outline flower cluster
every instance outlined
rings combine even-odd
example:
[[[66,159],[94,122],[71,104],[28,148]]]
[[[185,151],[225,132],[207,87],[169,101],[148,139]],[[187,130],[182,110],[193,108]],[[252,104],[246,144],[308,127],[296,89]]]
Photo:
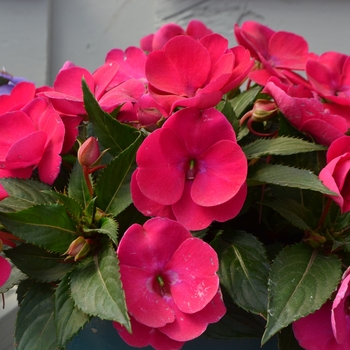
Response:
[[[349,297],[350,221],[350,181],[349,90],[350,58],[345,54],[328,52],[318,55],[310,52],[305,39],[293,33],[277,31],[252,20],[233,27],[237,45],[229,48],[228,40],[199,21],[193,19],[185,29],[172,22],[140,40],[140,47],[114,48],[107,53],[104,62],[93,72],[67,61],[58,73],[52,86],[39,86],[2,71],[0,76],[0,293],[18,284],[19,310],[15,338],[21,349],[32,349],[34,340],[41,334],[36,349],[64,348],[93,316],[113,323],[115,331],[129,345],[139,347],[150,345],[156,349],[180,349],[186,342],[204,334],[214,338],[261,337],[262,344],[278,335],[281,350],[286,349],[293,328],[295,343],[306,349],[347,349],[350,345]]]

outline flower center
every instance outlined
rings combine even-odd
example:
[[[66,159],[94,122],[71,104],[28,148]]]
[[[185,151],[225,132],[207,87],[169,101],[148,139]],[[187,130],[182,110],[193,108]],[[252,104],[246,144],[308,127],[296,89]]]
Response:
[[[170,288],[169,283],[166,278],[162,275],[161,274],[157,274],[154,279],[153,286],[155,292],[161,296],[168,295],[170,295]]]
[[[196,161],[197,160],[191,159],[189,163],[189,168],[188,166],[186,177],[188,180],[192,180],[194,179],[197,172]]]

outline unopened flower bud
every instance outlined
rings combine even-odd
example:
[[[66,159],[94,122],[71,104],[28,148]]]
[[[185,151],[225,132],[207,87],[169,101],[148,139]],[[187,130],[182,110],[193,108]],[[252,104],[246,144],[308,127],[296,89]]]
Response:
[[[309,244],[314,248],[316,249],[321,247],[326,241],[326,238],[323,236],[322,236],[315,232],[311,232],[308,234],[310,234],[308,238],[305,241]]]
[[[99,147],[97,139],[93,137],[90,137],[81,145],[78,151],[78,160],[81,165],[88,168],[92,166],[99,158],[101,153]]]
[[[277,113],[277,107],[275,103],[269,100],[258,99],[254,104],[252,112],[252,117],[253,121],[263,122],[268,120]]]
[[[64,254],[67,254],[68,256],[67,258],[73,257],[75,261],[76,261],[83,258],[89,253],[90,249],[90,245],[88,241],[84,237],[80,236],[78,238],[73,241],[70,245],[68,249]]]

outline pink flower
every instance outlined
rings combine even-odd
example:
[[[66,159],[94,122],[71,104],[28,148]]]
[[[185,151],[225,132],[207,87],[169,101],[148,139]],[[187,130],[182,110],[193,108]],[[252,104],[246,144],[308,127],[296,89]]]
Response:
[[[205,242],[192,236],[190,232],[177,222],[168,219],[154,218],[147,221],[144,225],[134,224],[124,234],[117,249],[117,253],[120,263],[120,272],[126,299],[127,308],[131,317],[133,334],[129,334],[122,326],[114,324],[122,338],[131,346],[143,346],[150,344],[158,349],[180,349],[184,342],[196,338],[204,332],[208,324],[217,322],[225,314],[226,310],[219,291],[219,280],[216,273],[218,269],[218,260],[216,252]]]
[[[35,98],[21,110],[10,112],[0,115],[1,136],[0,143],[0,177],[12,177],[29,178],[35,168],[38,168],[39,176],[41,181],[51,185],[54,181],[59,173],[61,161],[60,153],[62,148],[65,130],[61,119],[50,104],[46,100],[39,98]]]
[[[301,82],[303,79],[291,71],[294,70],[305,70],[306,61],[309,56],[307,43],[302,37],[292,33],[281,31],[276,32],[266,26],[254,21],[248,21],[243,24],[241,28],[236,24],[234,30],[237,42],[241,45],[250,50],[251,54],[263,65],[249,74],[249,78],[261,85],[266,85],[267,80],[272,76],[277,76],[283,81],[290,81],[294,83]]]
[[[114,87],[130,79],[135,79],[139,80],[145,84],[148,82],[145,75],[145,67],[147,56],[140,48],[134,47],[128,47],[125,51],[118,49],[113,49],[108,52],[106,56],[105,63],[111,63],[115,62],[119,64],[119,69],[109,84],[108,90],[112,87]]]
[[[350,104],[350,56],[335,52],[326,52],[320,56],[308,60],[306,67],[307,76],[312,87],[319,95],[337,104],[349,106]]]
[[[299,342],[300,346],[307,350],[346,350],[350,349],[350,317],[349,310],[350,284],[349,286],[350,279],[349,268],[344,274],[339,289],[333,302],[328,301],[318,310],[314,313],[307,316],[293,323],[293,329],[295,336]]]
[[[144,92],[144,85],[139,81],[135,79],[130,79],[109,90],[107,90],[112,80],[118,71],[119,65],[117,62],[109,62],[101,66],[92,74],[84,68],[68,63],[65,64],[58,74],[55,80],[52,91],[47,91],[41,92],[50,99],[55,109],[61,114],[69,116],[86,115],[83,99],[82,80],[84,78],[90,90],[98,101],[102,109],[108,112],[112,111],[117,107],[122,104],[129,101],[136,101]]]
[[[343,117],[336,115],[330,113],[321,102],[315,98],[305,97],[300,97],[300,91],[304,89],[303,86],[299,86],[298,90],[296,86],[289,86],[282,84],[277,78],[271,77],[265,87],[263,92],[271,95],[274,99],[279,109],[293,126],[299,130],[313,137],[317,142],[328,146],[336,139],[343,136],[348,129],[347,121]],[[305,91],[301,94],[301,95],[305,94]]]
[[[145,215],[152,216],[162,216],[176,219],[187,228],[191,230],[199,230],[209,226],[213,220],[223,222],[236,216],[242,208],[246,195],[247,162],[244,153],[237,143],[233,129],[223,114],[213,108],[201,111],[196,108],[185,108],[172,115],[164,124],[162,128],[156,130],[148,136],[138,150],[136,158],[138,167],[133,175],[131,185],[132,195],[136,208]]]
[[[11,266],[9,262],[4,258],[1,255],[0,258],[0,287],[5,284],[9,277],[11,272]]]
[[[205,24],[197,20],[193,20],[189,22],[186,30],[177,24],[173,23],[169,23],[162,26],[155,34],[151,34],[142,38],[140,42],[141,48],[145,51],[151,52],[155,50],[159,50],[172,38],[179,35],[187,35],[191,37],[196,39],[200,39],[206,35],[211,34],[213,31],[206,27]]]
[[[325,186],[338,195],[330,196],[338,205],[343,213],[350,211],[350,179],[349,175],[350,165],[350,136],[344,136],[339,138],[332,143],[328,149],[326,158],[327,164],[320,172],[319,177]]]
[[[0,114],[2,114],[11,111],[18,110],[24,107],[28,103],[34,99],[36,93],[36,89],[34,84],[29,82],[21,82],[15,85],[9,95],[0,95]]]
[[[168,41],[161,50],[150,53],[146,63],[146,76],[148,80],[150,93],[156,102],[162,106],[169,113],[179,106],[206,108],[215,106],[221,99],[223,95],[241,84],[253,66],[249,51],[240,46],[228,49],[228,41],[218,34],[210,34],[198,40],[183,35],[177,36]]]

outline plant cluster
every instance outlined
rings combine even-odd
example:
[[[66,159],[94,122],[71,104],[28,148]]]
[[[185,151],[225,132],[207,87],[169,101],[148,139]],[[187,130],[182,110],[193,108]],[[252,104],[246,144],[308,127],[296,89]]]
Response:
[[[350,269],[350,138],[347,134],[350,123],[350,57],[344,54],[329,51],[319,56],[310,52],[305,38],[289,32],[275,31],[253,20],[233,27],[238,46],[230,48],[226,39],[194,19],[185,30],[175,24],[166,24],[155,33],[142,38],[139,47],[110,50],[103,64],[93,73],[68,61],[58,73],[52,86],[37,87],[32,82],[0,72],[0,262],[0,293],[16,285],[19,307],[14,340],[18,349],[63,349],[93,317],[110,321],[125,342],[136,347],[151,345],[156,349],[180,349],[185,342],[204,334],[214,338],[260,337],[262,345],[274,336],[279,336],[279,349],[345,350],[350,348]]]

